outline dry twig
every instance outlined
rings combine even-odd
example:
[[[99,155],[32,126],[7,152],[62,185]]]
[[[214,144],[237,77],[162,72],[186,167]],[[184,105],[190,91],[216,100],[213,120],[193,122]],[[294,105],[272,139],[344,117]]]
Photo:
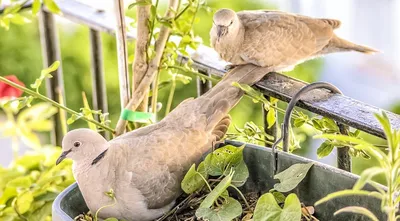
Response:
[[[155,55],[153,59],[152,58],[147,67],[146,72],[141,81],[139,85],[135,90],[129,102],[125,108],[127,109],[136,110],[145,96],[154,78],[159,70],[159,67],[164,50],[166,44],[170,33],[170,29],[166,26],[162,26],[160,30],[159,36],[155,43]],[[165,15],[165,19],[170,19],[174,17],[176,11],[178,6],[179,0],[169,0],[168,10]],[[115,131],[116,136],[120,135],[123,133],[127,123],[124,119],[119,119]],[[138,16],[141,17],[146,17],[146,15],[140,15],[139,13],[146,13],[146,10],[138,10]],[[136,57],[145,55],[143,54],[136,54]],[[141,31],[138,26],[138,33],[142,32]]]

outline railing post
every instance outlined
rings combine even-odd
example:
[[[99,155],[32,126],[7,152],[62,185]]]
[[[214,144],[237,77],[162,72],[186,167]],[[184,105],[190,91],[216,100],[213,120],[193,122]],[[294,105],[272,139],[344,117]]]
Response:
[[[101,38],[101,32],[91,29],[90,30],[90,38],[91,60],[92,86],[92,105],[94,110],[102,110],[102,113],[108,113],[108,106],[107,99],[106,86],[104,74],[103,60]],[[106,139],[110,139],[110,134],[105,131],[100,132]],[[98,116],[96,120],[100,120]]]
[[[275,116],[276,120],[274,124],[269,128],[268,128],[269,126],[267,121],[267,117],[268,111],[265,110],[263,106],[262,107],[263,119],[264,125],[264,129],[265,133],[274,137],[274,140],[271,142],[275,142],[277,139],[277,133],[278,125],[277,123],[278,119],[278,115],[276,110],[275,112]],[[263,96],[269,101],[270,101],[270,97],[268,96]],[[277,107],[277,104],[274,104],[274,107]],[[266,143],[265,144],[267,146],[271,146]]]
[[[337,164],[338,168],[346,171],[351,172],[352,168],[351,161],[351,157],[349,151],[349,147],[339,147],[341,148],[337,148]],[[341,134],[346,135],[348,135],[349,127],[343,124],[339,123],[338,122],[339,129]]]
[[[47,96],[52,99],[61,103],[65,104],[65,98],[63,78],[63,74],[62,70],[60,49],[58,36],[57,29],[54,16],[50,13],[43,10],[40,13],[39,20],[40,36],[42,49],[43,63],[44,68],[49,67],[52,63],[56,61],[60,61],[60,65],[58,69],[50,74],[54,77],[46,79]],[[58,113],[53,117],[54,127],[51,133],[51,140],[52,144],[60,146],[62,141],[63,136],[62,127],[62,123],[66,123],[65,119],[61,119],[60,113]],[[64,101],[60,102],[60,96]],[[65,122],[60,122],[62,120]]]
[[[208,80],[205,80],[207,81],[203,83],[203,81],[199,78],[201,77],[197,77],[197,95],[200,96],[204,94],[209,90],[212,88],[212,82]],[[211,77],[211,75],[200,71],[199,72],[207,76]]]

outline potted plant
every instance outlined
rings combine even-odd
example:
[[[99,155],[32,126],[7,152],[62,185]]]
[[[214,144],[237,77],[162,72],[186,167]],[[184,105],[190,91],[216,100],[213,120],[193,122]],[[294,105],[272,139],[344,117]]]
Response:
[[[271,148],[232,141],[227,141],[216,150],[204,157],[204,161],[198,165],[191,168],[182,182],[182,188],[189,196],[202,192],[202,199],[191,214],[196,217],[211,220],[232,220],[240,216],[242,220],[247,220],[245,216],[251,217],[255,220],[298,220],[302,217],[306,220],[333,220],[371,220],[368,216],[357,213],[343,213],[333,216],[336,211],[343,208],[356,206],[365,208],[372,212],[380,220],[385,220],[386,216],[381,209],[381,200],[371,199],[366,192],[373,191],[377,188],[386,191],[385,187],[372,182],[368,184],[364,183],[357,188],[363,188],[364,194],[357,194],[357,190],[351,193],[356,194],[349,196],[344,193],[345,198],[335,198],[334,192],[352,189],[357,183],[359,186],[359,176],[327,165],[286,152],[287,146],[289,122],[292,111],[301,94],[318,87],[331,88],[333,87],[325,83],[315,83],[304,87],[289,104],[283,125],[283,151],[276,151],[275,148],[281,140],[280,138]],[[53,221],[68,221],[88,211],[77,185],[73,184],[59,195],[53,205]],[[320,204],[309,211],[307,208],[326,196],[334,199],[328,203]],[[255,201],[251,204],[247,200],[243,200],[244,196],[253,193],[257,195]],[[228,200],[224,203],[213,203],[221,197]],[[244,214],[239,203],[235,206],[237,199],[243,201]],[[224,196],[227,189],[236,199]],[[172,210],[170,214],[159,220],[163,220],[176,211]],[[333,134],[326,134],[326,138],[332,138]],[[275,175],[275,167],[279,173]],[[349,141],[342,138],[343,142]],[[307,218],[307,213],[311,213]]]

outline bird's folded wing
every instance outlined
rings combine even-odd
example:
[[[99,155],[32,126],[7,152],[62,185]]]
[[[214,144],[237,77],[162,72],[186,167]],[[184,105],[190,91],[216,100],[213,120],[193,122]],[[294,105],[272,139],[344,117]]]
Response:
[[[121,157],[116,157],[115,161],[118,161],[117,169],[121,171],[120,181],[128,185],[127,189],[138,189],[145,199],[149,209],[154,209],[161,208],[169,204],[178,197],[181,192],[180,183],[188,168],[202,155],[200,146],[207,142],[203,132],[181,126],[175,126],[169,123],[167,128],[165,127],[161,130],[147,130],[148,134],[136,137],[130,134],[129,139],[120,139],[113,141],[118,145],[113,145],[113,152],[118,154]]]
[[[245,28],[245,41],[242,47],[242,51],[241,55],[244,60],[262,62],[261,66],[274,66],[280,64],[291,64],[304,59],[308,58],[326,46],[333,35],[333,30],[332,25],[322,19],[315,19],[308,17],[276,11],[256,11],[253,13],[249,12],[237,13]]]

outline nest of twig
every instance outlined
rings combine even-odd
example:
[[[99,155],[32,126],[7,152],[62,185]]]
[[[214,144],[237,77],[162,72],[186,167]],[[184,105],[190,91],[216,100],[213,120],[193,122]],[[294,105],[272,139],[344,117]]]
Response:
[[[205,197],[205,195],[201,193],[196,194],[189,195],[183,195],[177,199],[178,204],[167,214],[160,218],[154,221],[187,221],[204,220],[196,217],[195,213],[202,201]],[[242,215],[234,219],[233,221],[248,221],[253,220],[253,213],[255,209],[258,200],[261,194],[255,192],[245,193],[244,195],[250,207],[250,209],[243,200],[239,198],[238,199],[244,209]],[[313,216],[314,212],[314,207],[310,206],[306,206],[302,204],[302,221],[318,221],[318,219]],[[90,212],[85,214],[81,214],[73,219],[76,221],[93,221],[95,220]]]

